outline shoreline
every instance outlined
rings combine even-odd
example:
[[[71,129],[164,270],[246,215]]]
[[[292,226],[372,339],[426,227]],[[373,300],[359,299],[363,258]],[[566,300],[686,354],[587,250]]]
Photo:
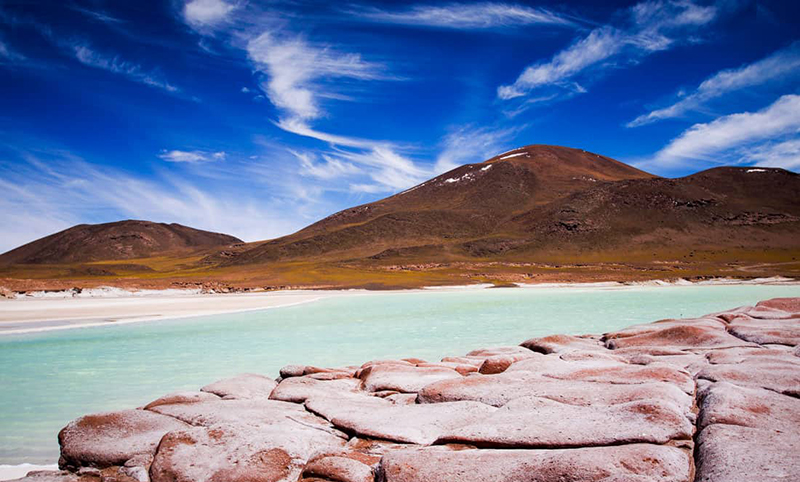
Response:
[[[10,299],[0,300],[0,336],[29,334],[63,330],[179,319],[257,311],[301,305],[334,297],[350,295],[396,294],[420,292],[463,292],[467,290],[504,289],[513,288],[527,290],[550,289],[629,289],[653,287],[666,288],[673,287],[755,285],[800,285],[800,279],[773,277],[748,280],[722,278],[693,282],[681,279],[672,281],[658,280],[643,282],[611,282],[514,284],[500,287],[488,284],[435,286],[410,289],[375,291],[360,289],[338,290],[288,290],[236,293],[200,293],[193,290],[152,290],[132,291],[109,287],[83,291],[76,296],[68,290],[61,292],[46,292]]]

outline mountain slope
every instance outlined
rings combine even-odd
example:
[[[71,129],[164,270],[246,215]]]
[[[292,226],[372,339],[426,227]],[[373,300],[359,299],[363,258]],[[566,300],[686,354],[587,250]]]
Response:
[[[387,249],[438,243],[446,240],[479,238],[496,232],[499,227],[517,215],[581,191],[598,183],[632,179],[650,179],[654,176],[609,158],[577,149],[554,146],[532,145],[504,153],[481,163],[462,166],[391,197],[372,203],[345,210],[328,217],[290,236],[251,246],[224,262],[230,266],[309,256],[373,255]]]
[[[243,242],[237,238],[228,235],[199,230],[177,224],[168,224],[134,220],[92,225],[78,225],[32,242],[0,255],[0,265],[21,264],[58,264],[107,260],[125,260],[152,256],[157,254],[219,247]]]

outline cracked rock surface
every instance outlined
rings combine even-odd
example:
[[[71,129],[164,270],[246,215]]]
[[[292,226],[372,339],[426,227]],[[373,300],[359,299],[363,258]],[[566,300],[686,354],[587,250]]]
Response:
[[[168,394],[139,409],[84,416],[70,423],[59,435],[62,471],[34,472],[19,480],[29,482],[645,482],[800,481],[800,300],[784,297],[694,319],[660,321],[599,335],[556,335],[524,341],[520,346],[486,348],[432,362],[416,359],[370,361],[359,367],[327,368],[293,365],[282,368],[279,381],[257,374],[243,374],[208,385],[199,391]]]

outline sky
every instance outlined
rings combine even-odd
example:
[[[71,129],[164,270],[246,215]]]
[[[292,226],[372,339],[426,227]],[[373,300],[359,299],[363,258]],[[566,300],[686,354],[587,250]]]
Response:
[[[133,219],[178,223],[258,241],[288,234],[344,208],[387,197],[462,164],[478,162],[528,143],[563,145],[603,154],[662,176],[677,177],[720,165],[765,166],[800,169],[800,1],[678,0],[540,2],[328,1],[180,0],[123,2],[98,0],[4,1],[0,1],[0,252],[77,224]]]

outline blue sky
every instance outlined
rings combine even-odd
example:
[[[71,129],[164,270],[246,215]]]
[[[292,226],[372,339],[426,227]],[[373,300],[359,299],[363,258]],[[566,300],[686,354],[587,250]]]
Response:
[[[338,210],[393,194],[461,164],[475,162],[522,145],[537,143],[565,145],[598,152],[664,176],[681,176],[721,164],[760,165],[800,170],[800,3],[792,1],[698,0],[646,0],[638,2],[348,2],[212,0],[119,2],[98,0],[0,2],[0,252],[72,225],[132,218],[172,222],[233,234],[249,241],[285,235]]]

